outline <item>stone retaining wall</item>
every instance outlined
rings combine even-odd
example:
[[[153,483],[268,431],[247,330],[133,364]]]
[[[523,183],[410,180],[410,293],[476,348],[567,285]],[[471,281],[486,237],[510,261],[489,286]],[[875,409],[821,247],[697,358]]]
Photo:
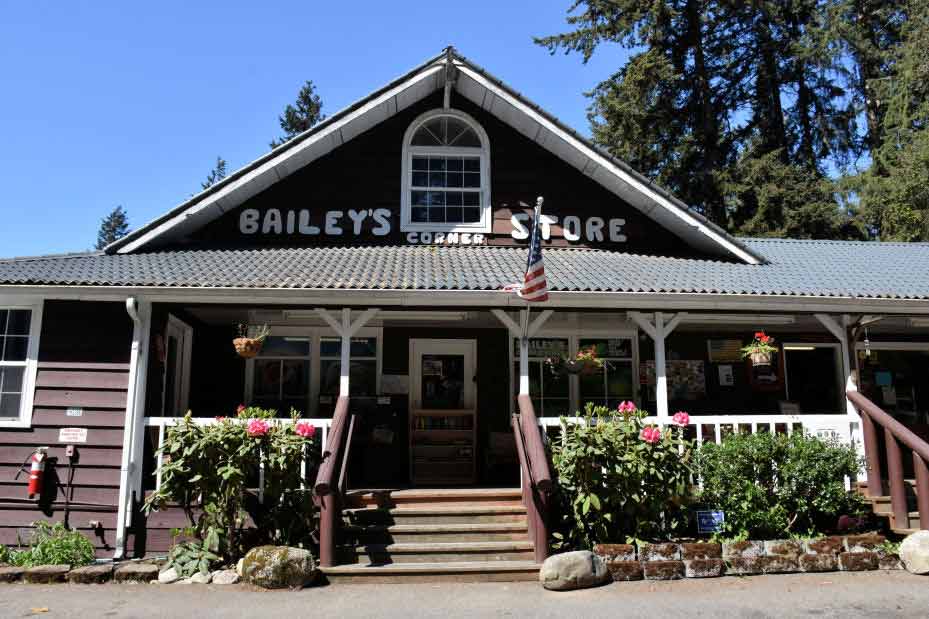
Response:
[[[615,581],[650,580],[670,580],[684,578],[703,578],[727,575],[748,575],[811,572],[883,570],[903,569],[899,557],[883,549],[884,537],[876,534],[827,537],[807,540],[778,540],[729,542],[721,544],[707,542],[642,544],[637,547],[629,544],[597,544],[592,551],[603,558]]]

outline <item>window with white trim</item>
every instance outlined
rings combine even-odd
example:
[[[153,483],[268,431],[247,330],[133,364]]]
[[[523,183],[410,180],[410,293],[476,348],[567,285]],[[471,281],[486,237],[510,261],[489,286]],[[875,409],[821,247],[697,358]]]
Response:
[[[403,143],[402,215],[401,230],[409,231],[491,232],[489,143],[486,133],[474,119],[460,111],[443,109],[429,112],[417,118],[408,128]]]
[[[579,408],[583,408],[588,402],[614,409],[623,401],[634,399],[634,376],[632,338],[593,338],[579,340],[578,350],[593,349],[603,362],[602,368],[579,375]]]
[[[35,379],[39,327],[41,320],[41,306],[35,307],[8,307],[0,308],[0,425],[28,425],[31,418],[31,412]]]
[[[566,375],[555,372],[545,360],[550,357],[566,355],[571,346],[568,338],[531,338],[529,342],[528,359],[529,381],[529,392],[536,414],[540,417],[556,417],[564,415],[573,415],[571,408],[571,397],[570,378]],[[519,340],[514,339],[514,390],[514,396],[518,394],[519,360]]]

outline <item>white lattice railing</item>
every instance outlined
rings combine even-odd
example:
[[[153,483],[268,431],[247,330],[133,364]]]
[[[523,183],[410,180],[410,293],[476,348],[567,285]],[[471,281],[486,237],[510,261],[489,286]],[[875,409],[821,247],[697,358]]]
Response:
[[[146,417],[145,424],[147,433],[155,433],[153,444],[156,451],[156,469],[155,476],[156,480],[155,489],[159,489],[161,485],[161,470],[163,462],[163,455],[160,450],[166,438],[167,428],[176,425],[181,422],[184,418],[170,417]],[[316,428],[320,436],[320,445],[325,446],[332,419],[300,419],[299,421],[308,422]],[[263,501],[264,470],[263,463],[259,469],[259,501]],[[220,422],[214,418],[192,418],[193,422],[199,425],[211,425]],[[305,459],[301,463],[301,476],[306,482],[307,470],[307,463]],[[275,422],[286,424],[292,423],[291,419],[276,419]]]

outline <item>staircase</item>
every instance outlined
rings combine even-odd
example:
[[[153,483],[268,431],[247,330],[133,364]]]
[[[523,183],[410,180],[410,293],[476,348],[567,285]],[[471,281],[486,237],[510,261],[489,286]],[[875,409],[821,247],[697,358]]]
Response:
[[[891,495],[867,496],[867,482],[859,483],[858,490],[870,504],[873,512],[876,516],[887,519],[890,530],[897,535],[904,536],[911,534],[921,529],[920,522],[920,514],[917,507],[916,486],[915,479],[905,479],[906,497],[906,519],[901,521],[894,517]],[[884,487],[889,487],[889,480],[884,480]]]
[[[322,569],[329,581],[341,583],[426,582],[474,582],[536,580],[540,566],[535,561],[534,547],[529,535],[527,515],[520,489],[412,489],[408,490],[352,491],[345,495],[342,513],[341,542],[337,550],[339,565]]]

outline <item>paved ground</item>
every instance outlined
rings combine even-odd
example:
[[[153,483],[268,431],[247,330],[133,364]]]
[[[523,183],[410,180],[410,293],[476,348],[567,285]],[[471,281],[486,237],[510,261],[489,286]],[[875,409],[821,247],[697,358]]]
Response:
[[[929,617],[929,577],[914,576],[904,572],[869,572],[785,575],[760,577],[613,584],[597,589],[564,593],[546,592],[536,583],[411,585],[341,585],[298,591],[253,591],[241,586],[153,585],[0,585],[0,617],[101,617],[393,617],[408,619],[423,617],[609,617],[613,616],[658,618],[678,616],[697,617]]]

